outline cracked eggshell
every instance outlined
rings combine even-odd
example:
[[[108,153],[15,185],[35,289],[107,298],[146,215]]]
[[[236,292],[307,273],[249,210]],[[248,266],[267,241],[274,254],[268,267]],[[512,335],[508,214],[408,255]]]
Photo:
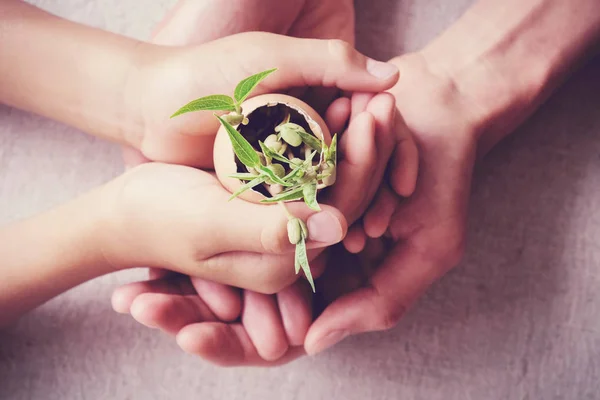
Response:
[[[242,104],[243,114],[252,119],[251,113],[257,109],[264,106],[274,106],[279,104],[283,104],[298,111],[306,120],[312,132],[318,137],[323,138],[328,145],[331,143],[331,134],[323,119],[314,109],[304,102],[294,97],[281,94],[264,94],[249,99]],[[214,166],[217,177],[222,184],[230,193],[234,193],[244,183],[240,180],[231,178],[228,176],[237,172],[237,165],[235,159],[235,154],[232,147],[231,142],[225,128],[221,125],[216,136],[213,155],[214,159]],[[247,201],[257,203],[266,198],[263,194],[251,189],[245,192],[238,197]],[[241,125],[236,127],[238,130]]]

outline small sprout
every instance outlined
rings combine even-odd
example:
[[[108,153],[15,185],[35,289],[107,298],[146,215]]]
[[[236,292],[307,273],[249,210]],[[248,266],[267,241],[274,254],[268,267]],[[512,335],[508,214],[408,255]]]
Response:
[[[282,185],[278,184],[273,184],[268,187],[268,191],[272,196],[276,196],[283,192],[284,188]]]
[[[280,133],[282,139],[290,145],[294,147],[298,147],[303,143],[301,137],[297,131],[294,127],[290,127],[289,125],[296,125],[294,124],[286,124],[276,128],[276,130],[279,129],[278,133]]]
[[[288,238],[291,244],[297,244],[304,238],[308,238],[308,232],[306,224],[302,220],[298,218],[292,218],[288,220],[287,230],[288,234]]]
[[[222,119],[228,123],[233,126],[240,125],[238,124],[242,123],[245,118],[242,114],[238,114],[237,112],[232,112],[228,114],[223,116],[222,115]]]
[[[285,149],[283,149],[284,145],[284,143],[282,143],[277,139],[277,135],[273,134],[271,135],[270,135],[265,139],[264,143],[269,149],[278,154],[282,154]]]
[[[290,122],[292,117],[290,110],[286,110],[282,120],[275,128],[275,134],[268,135],[262,142],[260,133],[253,146],[244,136],[243,129],[239,131],[233,126],[248,125],[250,121],[242,109],[242,104],[259,84],[276,69],[272,69],[254,75],[241,81],[235,89],[233,97],[224,95],[213,95],[194,100],[175,112],[171,117],[195,111],[207,110],[227,112],[221,116],[215,115],[227,132],[237,159],[248,172],[238,172],[228,176],[244,183],[229,197],[232,199],[260,185],[270,193],[272,197],[263,199],[260,203],[280,203],[288,214],[288,240],[295,245],[295,269],[297,274],[302,269],[313,290],[315,288],[307,256],[306,241],[308,237],[308,230],[305,222],[291,214],[285,206],[285,202],[303,200],[312,210],[321,211],[317,199],[318,190],[334,184],[336,177],[337,135],[333,136],[332,143],[328,147],[323,138],[308,132],[300,125]],[[318,153],[319,159],[313,165],[313,159]]]

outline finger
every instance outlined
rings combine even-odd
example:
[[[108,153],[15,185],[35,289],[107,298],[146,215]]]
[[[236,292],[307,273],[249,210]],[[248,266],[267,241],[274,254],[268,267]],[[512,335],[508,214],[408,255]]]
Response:
[[[390,224],[390,221],[395,210],[399,203],[397,196],[393,193],[390,190],[386,184],[382,184],[378,192],[375,200],[363,218],[365,233],[372,238],[379,238],[384,234]]]
[[[136,297],[142,294],[147,293],[180,294],[179,295],[193,294],[194,290],[185,279],[179,277],[174,279],[162,279],[136,282],[124,285],[119,287],[114,290],[111,299],[112,307],[116,312],[126,314],[130,313],[131,306]]]
[[[367,206],[363,203],[369,200],[364,196],[365,189],[370,185],[370,180],[376,164],[375,131],[375,122],[371,114],[365,112],[360,114],[351,122],[347,132],[341,137],[339,145],[339,152],[342,156],[338,164],[336,182],[327,195],[327,203],[334,206],[345,215],[349,223],[353,223],[362,214],[361,210]]]
[[[411,196],[415,189],[417,180],[419,163],[418,149],[411,133],[400,116],[398,114],[396,125],[398,136],[396,147],[392,158],[390,180],[393,189],[400,195],[406,197]]]
[[[396,324],[407,309],[440,275],[440,271],[425,255],[415,251],[409,246],[398,245],[387,258],[381,267],[372,278],[370,286],[360,289],[342,297],[329,306],[311,327],[305,342],[305,348],[308,354],[316,354],[334,345],[349,335],[363,332],[383,330],[391,328]]]
[[[350,229],[346,237],[343,242],[344,246],[349,253],[355,254],[359,253],[364,249],[366,242],[366,237],[361,223],[357,221]]]
[[[373,98],[376,95],[372,93],[354,93],[351,98],[351,114],[350,119],[352,120],[357,117],[361,113],[367,111],[367,107],[369,103]]]
[[[268,361],[274,361],[281,357],[288,349],[288,344],[285,331],[278,310],[276,300],[273,296],[257,293],[247,290],[244,293],[244,304],[242,314],[242,323],[246,330],[248,335],[261,358]]]
[[[311,294],[305,282],[300,281],[277,293],[277,302],[289,346],[302,346],[312,320]]]
[[[305,354],[302,346],[291,348],[281,357],[275,361],[266,361],[259,355],[243,325],[238,324],[210,323],[206,322],[189,325],[183,328],[177,336],[177,344],[188,353],[196,355],[208,361],[221,366],[273,366],[285,364]]]
[[[211,43],[218,47],[225,54],[235,54],[236,60],[242,59],[245,65],[252,65],[257,72],[277,66],[279,74],[274,74],[265,81],[264,89],[270,91],[294,87],[311,86],[334,87],[344,90],[372,92],[382,92],[392,87],[398,81],[399,71],[395,65],[374,60],[363,55],[348,43],[338,40],[303,39],[259,32],[253,32],[240,35],[234,35]],[[286,49],[285,53],[271,49]],[[239,47],[243,43],[247,43],[247,46]],[[243,50],[243,56],[239,53]]]
[[[333,134],[340,133],[344,130],[350,115],[351,109],[351,103],[350,98],[342,97],[337,99],[330,105],[325,114],[325,118],[326,124],[330,130]]]
[[[376,166],[376,170],[373,182],[376,186],[379,186],[397,140],[397,112],[395,99],[390,93],[381,93],[374,97],[367,105],[367,110],[374,118],[377,132],[376,139],[377,156],[378,162]]]
[[[154,293],[145,293],[136,297],[133,302],[131,308],[131,314],[134,319],[144,325],[151,328],[157,328],[169,334],[177,334],[181,329],[189,324],[206,321],[217,321],[216,317],[210,310],[206,304],[196,295],[180,296],[182,295]]]
[[[228,203],[224,198],[224,204],[213,215],[214,221],[211,226],[220,227],[215,236],[218,240],[215,252],[244,251],[272,254],[281,254],[293,252],[295,247],[290,243],[288,235],[288,217],[278,205],[253,204],[237,198]],[[340,242],[346,234],[347,224],[344,215],[337,209],[328,205],[320,204],[321,212],[312,211],[304,203],[294,202],[286,205],[291,215],[305,221],[308,229],[308,248],[324,247]]]
[[[236,320],[240,316],[242,307],[242,301],[239,289],[214,282],[197,278],[191,278],[191,282],[198,295],[209,308],[217,317],[219,320],[227,322]]]

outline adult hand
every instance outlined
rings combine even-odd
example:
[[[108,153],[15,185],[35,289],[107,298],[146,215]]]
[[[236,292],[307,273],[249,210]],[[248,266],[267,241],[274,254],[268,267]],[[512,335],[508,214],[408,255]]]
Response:
[[[288,0],[283,2],[276,0],[236,0],[225,2],[221,0],[180,0],[154,29],[152,42],[157,44],[178,46],[204,43],[224,37],[244,32],[261,31],[302,38],[331,39],[339,39],[354,44],[354,6],[352,0]]]
[[[433,74],[425,59],[419,53],[394,59],[403,77],[392,90],[402,119],[396,128],[411,131],[419,148],[419,175],[415,192],[410,198],[404,200],[389,186],[380,191],[377,199],[364,220],[365,230],[370,238],[352,278],[348,269],[328,268],[324,276],[326,291],[337,291],[338,295],[311,326],[305,342],[305,349],[310,354],[318,353],[338,342],[348,335],[388,329],[396,325],[403,314],[430,285],[458,263],[464,249],[466,215],[476,148],[474,119],[468,104],[457,101],[453,87],[442,78]],[[383,237],[386,225],[393,244],[383,260],[381,254],[386,251]],[[390,165],[393,173],[401,159],[394,159]],[[339,282],[351,282],[348,287],[340,288]]]

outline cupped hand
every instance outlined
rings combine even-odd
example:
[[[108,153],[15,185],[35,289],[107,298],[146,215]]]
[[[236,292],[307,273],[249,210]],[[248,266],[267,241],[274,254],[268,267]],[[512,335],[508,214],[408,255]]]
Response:
[[[392,90],[402,121],[397,127],[412,132],[419,149],[419,175],[414,195],[405,199],[399,195],[392,182],[382,190],[364,220],[366,233],[370,236],[358,250],[365,248],[354,260],[358,263],[352,270],[329,265],[323,278],[327,290],[337,294],[329,299],[330,303],[310,328],[305,343],[307,353],[315,354],[333,345],[349,335],[372,331],[386,330],[395,326],[406,311],[431,284],[459,262],[465,245],[465,228],[470,186],[476,151],[475,127],[472,123],[476,107],[469,107],[468,99],[461,98],[455,87],[442,76],[434,75],[425,58],[419,54],[412,54],[392,60],[401,70],[402,78]],[[394,158],[390,164],[392,177],[395,168],[403,161]]]
[[[290,361],[305,353],[302,346],[313,317],[312,296],[302,280],[272,296],[257,293],[199,279],[153,271],[149,281],[133,283],[117,289],[113,295],[113,306],[118,312],[129,313],[139,322],[174,335],[182,349],[217,364],[226,366],[251,365],[272,366]],[[327,124],[334,131],[342,131],[351,111],[354,116],[348,130],[341,136],[338,180],[323,201],[338,208],[351,222],[358,219],[369,205],[377,190],[396,139],[394,134],[395,106],[393,97],[388,94],[372,95],[358,94],[351,100],[342,98],[335,101],[328,110],[326,117]],[[321,270],[332,256],[325,251],[311,264]]]
[[[211,173],[188,167],[156,163],[147,163],[134,168],[110,183],[104,189],[106,222],[101,229],[103,252],[107,261],[118,269],[144,266],[164,268],[213,281],[266,293],[275,293],[298,279],[294,270],[294,248],[289,242],[287,231],[287,216],[279,206],[249,203],[238,198],[229,201],[230,194]],[[291,213],[306,222],[309,230],[307,248],[324,247],[343,239],[346,229],[346,221],[341,211],[323,204],[322,212],[314,213],[303,203],[297,202],[288,206]]]
[[[398,80],[398,72],[395,66],[370,59],[359,53],[348,43],[338,40],[301,39],[260,32],[251,32],[238,34],[197,46],[175,47],[148,45],[140,49],[140,68],[134,76],[127,91],[129,101],[139,112],[141,131],[131,134],[127,141],[142,154],[143,159],[206,168],[212,168],[214,138],[219,126],[211,112],[196,112],[170,118],[173,113],[192,100],[210,94],[231,94],[239,81],[258,72],[273,68],[279,69],[261,83],[251,95],[257,95],[270,92],[288,92],[291,88],[326,87],[350,91],[380,92],[390,88]],[[140,157],[126,158],[126,163],[135,164],[140,163]]]

